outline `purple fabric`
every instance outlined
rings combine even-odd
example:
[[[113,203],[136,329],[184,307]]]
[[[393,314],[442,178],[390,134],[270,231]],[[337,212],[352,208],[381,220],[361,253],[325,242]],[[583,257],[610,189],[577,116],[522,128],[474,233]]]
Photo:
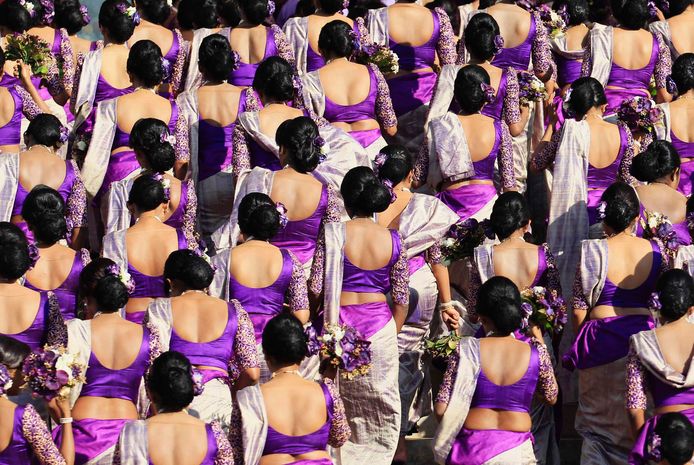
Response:
[[[94,109],[99,102],[115,98],[132,92],[135,90],[132,86],[122,89],[116,88],[112,86],[105,80],[101,74],[99,74],[93,105],[94,105]]]
[[[345,253],[344,260],[344,268],[342,288],[342,292],[375,293],[387,294],[391,289],[390,270],[399,257],[402,246],[399,239],[397,230],[390,230],[392,245],[391,257],[388,263],[383,267],[373,270],[366,270],[353,265]]]
[[[440,21],[436,12],[432,11],[433,25],[433,30],[432,35],[426,43],[419,46],[413,46],[401,44],[389,39],[389,48],[398,55],[400,69],[410,71],[434,66],[436,55],[436,45],[440,35]]]
[[[174,33],[173,38],[172,44],[168,52],[163,57],[171,63],[172,67],[176,63],[179,53],[180,47],[180,43],[178,38],[178,34]],[[171,83],[174,73],[170,73],[170,75],[163,82],[167,83]]]
[[[647,308],[650,294],[655,290],[655,285],[658,277],[662,259],[661,253],[657,245],[653,242],[650,243],[653,251],[653,259],[651,269],[647,278],[642,284],[633,289],[623,289],[614,284],[607,276],[603,289],[595,305],[596,307],[601,305],[608,306],[628,308]]]
[[[494,169],[496,162],[502,137],[502,124],[500,120],[494,120],[495,136],[495,142],[489,154],[484,158],[477,161],[473,161],[473,166],[475,173],[474,175],[467,180],[484,180],[489,181],[493,180],[494,174]]]
[[[81,419],[74,421],[72,425],[75,448],[75,465],[83,465],[115,445],[118,441],[121,431],[128,420],[124,419],[108,419],[104,420],[96,419]],[[58,448],[62,442],[62,432],[60,427],[56,427],[53,431],[53,437]]]
[[[692,194],[694,182],[694,160],[689,160],[681,163],[680,170],[680,182],[677,189],[679,192],[688,197]],[[694,152],[694,143],[688,143],[690,151]],[[694,153],[688,153],[684,156],[694,158]],[[681,157],[683,156],[681,151],[678,149]]]
[[[651,392],[656,409],[657,408],[665,406],[681,405],[689,405],[694,404],[694,388],[678,388],[664,383],[653,376],[650,372],[646,372],[647,381],[649,386],[649,391]]]
[[[33,463],[33,453],[31,448],[22,434],[22,429],[23,425],[22,420],[26,406],[16,406],[14,413],[12,435],[9,443],[5,449],[0,454],[0,465],[24,465]]]
[[[19,333],[5,335],[13,338],[28,345],[31,350],[34,351],[40,349],[46,341],[48,326],[49,302],[47,296],[47,294],[42,292],[40,296],[39,308],[35,318],[31,325],[25,330]]]
[[[277,55],[278,51],[273,31],[269,26],[266,30],[267,35],[265,49],[263,58],[260,62],[253,64],[239,62],[237,69],[231,71],[228,82],[236,86],[243,87],[248,87],[252,86],[255,74],[261,62],[269,57]]]
[[[589,320],[581,327],[571,348],[562,358],[562,365],[572,371],[576,369],[586,369],[607,364],[625,357],[628,353],[630,336],[639,332],[655,328],[655,323],[650,315],[630,315],[628,316],[618,316],[594,320]]]
[[[410,73],[388,79],[387,82],[395,114],[399,117],[430,102],[432,98],[437,79],[437,74],[431,71],[426,72]]]
[[[685,221],[678,223],[673,224],[673,230],[675,231],[678,241],[682,245],[691,245],[692,242],[687,223],[686,219]]]
[[[282,167],[278,157],[273,153],[266,150],[252,138],[248,144],[249,155],[252,168],[261,167],[273,171],[278,171],[282,169]]]
[[[426,261],[423,253],[408,260],[408,264],[409,274],[411,276],[426,265]]]
[[[293,270],[293,263],[288,251],[280,248],[282,255],[283,263],[281,272],[275,282],[266,287],[255,288],[247,287],[239,283],[231,273],[229,275],[229,297],[237,300],[247,312],[254,326],[256,341],[258,344],[262,339],[262,333],[268,321],[273,317],[281,313],[283,309],[283,304],[285,300],[285,295],[290,284]]]
[[[75,254],[71,269],[65,280],[57,287],[51,290],[57,297],[63,319],[67,321],[76,318],[76,312],[78,300],[79,276],[84,267],[82,260],[79,252]],[[24,284],[25,287],[40,292],[45,290],[36,287],[27,279]]]
[[[141,325],[144,321],[145,311],[140,311],[136,312],[127,312],[125,315],[125,319],[128,321]]]
[[[648,453],[648,440],[653,435],[656,426],[661,415],[655,415],[647,420],[641,429],[628,458],[628,465],[645,465],[651,462],[647,459]],[[687,409],[679,412],[688,418],[692,422],[694,422],[694,409]]]
[[[369,66],[368,70],[370,79],[370,89],[366,98],[357,104],[349,105],[342,105],[334,102],[325,95],[325,102],[324,117],[331,123],[339,122],[350,123],[377,118],[375,111],[376,100],[378,89],[378,83],[375,75]]]
[[[529,432],[516,432],[500,430],[471,430],[464,427],[458,434],[452,446],[451,451],[446,461],[446,465],[482,465],[494,457],[514,448],[519,446],[525,442],[532,439],[532,434]]]
[[[174,228],[178,229],[182,229],[184,225],[184,216],[187,208],[188,200],[188,192],[189,184],[186,182],[181,182],[181,187],[179,203],[177,207],[172,214],[164,223]]]
[[[146,275],[137,270],[130,264],[128,264],[128,270],[135,284],[135,289],[130,296],[132,298],[148,297],[149,298],[157,298],[166,296],[163,274],[158,276],[152,276]],[[178,250],[187,248],[187,241],[182,231],[180,230],[176,230],[178,242]]]
[[[109,158],[107,167],[101,187],[94,200],[95,204],[99,206],[101,197],[107,193],[112,183],[125,179],[127,176],[141,168],[139,163],[133,150],[127,150],[115,153],[112,153]]]
[[[480,113],[483,115],[488,116],[497,120],[501,120],[502,116],[507,85],[508,77],[507,69],[503,69],[498,88],[496,92],[496,97],[493,102],[484,105]]]
[[[582,62],[578,60],[567,58],[559,54],[554,54],[555,62],[557,66],[557,82],[560,87],[564,87],[571,84],[576,80],[581,77]]]
[[[455,212],[462,219],[466,219],[471,217],[483,208],[497,193],[496,188],[490,184],[470,184],[463,185],[451,190],[444,190],[435,196]]]
[[[302,264],[307,263],[313,256],[316,247],[316,243],[324,214],[328,207],[328,190],[326,186],[323,186],[320,199],[316,210],[307,218],[295,221],[288,221],[285,227],[280,230],[272,239],[270,242],[280,248],[290,250]]]
[[[379,331],[389,323],[392,318],[392,311],[386,302],[369,302],[369,303],[340,306],[340,311],[339,320],[341,324],[345,324],[355,327],[363,337],[368,339]]]
[[[116,122],[116,129],[112,146],[112,150],[114,150],[123,147],[129,147],[130,133],[123,130],[122,131]],[[171,102],[171,115],[168,124],[169,134],[175,134],[176,126],[178,120],[179,114],[178,107],[175,102]]]
[[[589,225],[593,225],[597,223],[601,222],[598,212],[598,205],[605,190],[605,188],[598,189],[589,189],[587,192],[587,200],[586,205],[588,213]],[[590,172],[590,165],[589,170]]]
[[[170,350],[177,351],[185,355],[190,361],[192,365],[214,367],[223,370],[228,370],[228,364],[233,352],[235,338],[238,326],[238,320],[233,304],[228,303],[228,319],[224,330],[221,336],[214,340],[206,342],[192,342],[184,339],[178,335],[172,325],[170,342],[169,346]]]
[[[220,172],[232,165],[233,151],[233,145],[232,138],[236,123],[225,126],[218,126],[212,125],[201,119],[199,123],[198,144],[198,163],[199,169],[198,180],[202,181]]]
[[[510,67],[520,70],[528,70],[531,59],[532,45],[535,39],[537,32],[537,26],[535,22],[535,16],[531,14],[531,20],[528,35],[525,41],[516,47],[508,48],[504,48],[492,59],[492,64],[503,69]]]
[[[642,97],[649,98],[648,87],[633,87],[631,88],[618,89],[616,88],[605,88],[605,94],[608,102],[605,114],[607,116],[615,114],[623,101],[633,97]]]
[[[14,112],[12,117],[4,126],[0,127],[0,145],[16,145],[21,143],[21,126],[23,103],[21,98],[13,86],[8,86],[7,89],[14,102]]]
[[[102,397],[106,398],[127,400],[136,403],[141,379],[148,367],[150,354],[150,334],[147,329],[143,329],[143,334],[138,355],[133,363],[125,368],[114,370],[103,366],[92,350],[90,354],[85,384],[82,389],[80,396]]]
[[[588,195],[587,202],[588,215],[590,226],[601,221],[598,217],[597,207],[600,201],[601,196],[607,188],[617,180],[621,163],[628,147],[628,136],[623,126],[619,126],[620,142],[620,148],[617,156],[611,164],[602,168],[597,168],[588,163],[587,180]]]
[[[381,128],[376,128],[376,129],[356,131],[349,131],[348,134],[360,144],[364,148],[368,147],[382,136]]]
[[[650,84],[651,77],[654,71],[659,51],[659,46],[656,37],[653,35],[653,43],[651,56],[648,63],[645,67],[638,69],[625,69],[613,62],[612,65],[608,82],[606,87],[611,86],[627,89],[640,89],[647,90]]]
[[[77,175],[73,164],[69,161],[65,161],[66,167],[65,177],[57,190],[65,203],[67,204],[68,198],[72,191]],[[12,216],[21,216],[23,206],[29,193],[18,181],[14,204],[12,211]]]
[[[202,376],[202,384],[203,386],[209,382],[215,379],[221,379],[226,383],[230,384],[229,376],[226,370],[229,368],[225,368],[225,372],[222,372],[218,370],[206,369],[196,369]]]
[[[285,465],[334,465],[333,461],[327,458],[324,458],[320,459],[313,459],[301,460],[288,463]]]
[[[327,419],[325,423],[317,430],[309,434],[298,436],[292,436],[283,434],[275,430],[272,426],[268,425],[267,435],[263,451],[263,456],[274,454],[284,454],[295,455],[307,454],[316,451],[323,451],[327,448],[330,430],[330,425],[332,418],[333,402],[329,391],[325,384],[320,383],[326,403]]]

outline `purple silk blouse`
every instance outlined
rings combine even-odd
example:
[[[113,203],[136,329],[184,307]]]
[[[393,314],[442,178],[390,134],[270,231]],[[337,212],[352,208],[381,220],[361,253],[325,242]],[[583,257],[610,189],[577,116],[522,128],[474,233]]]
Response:
[[[165,297],[166,294],[163,274],[159,276],[152,276],[146,275],[137,270],[130,264],[128,264],[128,270],[135,284],[135,289],[130,296],[132,298],[140,298],[144,297],[153,298]],[[179,250],[188,248],[188,242],[183,232],[179,230],[176,230],[178,242],[178,248]]]
[[[441,24],[438,14],[432,10],[433,26],[433,31],[429,40],[423,44],[418,46],[412,46],[398,43],[389,38],[389,48],[399,56],[399,65],[401,69],[409,71],[430,67],[435,63],[436,55],[436,47],[441,31]]]
[[[681,159],[683,159],[681,164],[680,181],[678,188],[679,192],[688,197],[692,194],[694,182],[694,155],[694,142],[687,142],[683,141],[676,136],[674,132],[670,131],[670,136],[672,144],[679,154]]]
[[[376,111],[375,107],[378,90],[378,83],[375,72],[371,67],[367,67],[369,74],[370,89],[366,98],[357,104],[349,105],[342,105],[334,102],[326,96],[325,103],[324,117],[332,123],[338,122],[351,123],[371,119],[377,119]]]
[[[25,89],[18,85],[6,87],[14,103],[14,112],[10,120],[4,126],[0,127],[0,146],[5,145],[18,145],[21,141],[21,122],[23,113],[30,119],[42,112]]]
[[[266,27],[266,43],[263,57],[261,61],[254,64],[244,63],[239,61],[237,68],[230,72],[228,82],[231,84],[242,87],[248,87],[252,86],[255,74],[261,62],[272,56],[278,55],[278,48],[275,39],[274,29],[270,27]]]
[[[562,88],[573,83],[577,79],[581,77],[582,67],[582,61],[573,59],[567,58],[559,54],[553,54],[557,67],[557,84]]]
[[[533,46],[538,30],[535,16],[531,14],[530,26],[527,37],[521,44],[515,47],[501,49],[497,55],[492,59],[492,64],[502,68],[512,67],[518,70],[527,70],[530,65]]]
[[[66,335],[64,325],[56,297],[51,291],[40,293],[39,307],[34,320],[30,326],[22,332],[13,334],[4,334],[28,345],[32,351],[37,350],[47,343],[55,342],[53,334],[58,331]]]
[[[39,463],[43,465],[64,465],[66,462],[55,445],[45,423],[31,404],[24,406],[16,406],[14,412],[12,434],[9,443],[5,449],[0,452],[0,465],[23,465]]]

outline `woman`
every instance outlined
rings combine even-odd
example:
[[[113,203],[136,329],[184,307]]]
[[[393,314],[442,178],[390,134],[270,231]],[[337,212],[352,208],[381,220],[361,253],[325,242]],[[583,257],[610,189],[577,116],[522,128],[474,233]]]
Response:
[[[368,374],[349,380],[340,380],[339,387],[353,436],[339,451],[338,457],[343,465],[370,463],[377,465],[390,464],[398,443],[401,409],[398,388],[398,367],[397,334],[403,326],[408,312],[409,298],[407,255],[403,239],[397,231],[389,230],[375,223],[374,214],[384,212],[390,204],[391,194],[369,167],[355,167],[348,172],[342,183],[341,192],[348,213],[352,219],[344,223],[327,223],[319,240],[312,268],[310,287],[313,295],[317,297],[323,294],[324,324],[346,324],[354,327],[363,337],[371,342],[372,369]],[[392,304],[387,303],[385,294],[391,292]]]
[[[137,178],[134,182],[128,198],[128,207],[135,222],[134,226],[105,235],[102,255],[115,261],[122,270],[126,270],[133,278],[135,287],[130,296],[125,316],[130,321],[141,323],[147,306],[153,298],[165,297],[165,283],[163,275],[165,262],[171,252],[182,249],[197,250],[196,240],[189,240],[182,231],[163,223],[168,205],[169,194],[162,178],[156,175],[144,175]]]
[[[87,199],[79,170],[74,161],[61,159],[55,152],[67,141],[67,130],[54,115],[40,114],[31,122],[24,135],[24,140],[27,150],[17,154],[6,154],[4,162],[7,169],[5,177],[0,182],[8,202],[2,208],[11,208],[6,218],[20,227],[31,242],[33,238],[21,213],[27,197],[33,188],[38,185],[46,185],[57,190],[67,207],[67,217],[69,242],[76,251],[85,244],[87,235],[85,229],[87,225],[86,208]]]
[[[455,97],[461,109],[457,115],[449,111],[443,116],[432,120],[429,127],[430,135],[428,150],[423,150],[417,163],[416,176],[420,183],[426,181],[439,192],[436,196],[463,220],[470,218],[483,219],[488,217],[497,195],[497,189],[494,184],[494,168],[498,161],[503,190],[513,190],[516,186],[513,168],[511,141],[506,123],[479,113],[491,99],[493,90],[489,85],[490,81],[489,74],[479,65],[468,65],[459,71],[455,81]]]
[[[85,54],[92,50],[94,46],[92,42],[77,35],[85,26],[88,26],[91,20],[86,5],[82,5],[79,0],[58,0],[54,2],[55,8],[54,25],[58,28],[66,31],[70,42],[73,54],[73,63],[75,63],[77,58],[80,54]],[[69,83],[71,89],[73,83]]]
[[[694,452],[694,427],[688,418],[680,413],[674,412],[663,414],[657,425],[654,434],[651,438],[658,438],[661,446],[657,447],[662,459],[660,463],[666,465],[688,465],[692,463],[692,455]]]
[[[202,376],[203,393],[193,400],[187,410],[190,414],[206,422],[217,421],[225,433],[229,432],[232,405],[231,388],[239,389],[255,383],[259,377],[259,365],[252,323],[243,307],[235,300],[227,302],[205,294],[214,277],[214,271],[204,258],[192,251],[180,250],[171,253],[165,263],[164,273],[170,298],[156,300],[148,307],[147,314],[148,322],[160,329],[162,349],[176,351],[186,356]]]
[[[65,245],[65,238],[68,231],[65,210],[65,204],[58,191],[43,185],[37,185],[28,195],[22,209],[22,214],[35,241],[38,252],[38,259],[32,268],[25,275],[24,286],[39,292],[52,291],[57,298],[63,319],[67,321],[77,317],[78,309],[78,282],[81,271],[91,260],[89,251],[85,249],[74,250]]]
[[[688,371],[694,339],[691,332],[692,311],[694,313],[694,282],[689,274],[681,270],[670,270],[662,275],[658,281],[653,300],[660,319],[661,327],[648,331],[644,331],[631,336],[629,354],[627,358],[626,384],[627,388],[626,403],[633,433],[637,438],[629,457],[629,465],[646,464],[649,460],[649,439],[659,424],[664,413],[679,412],[690,420],[694,418],[694,402],[691,397],[694,384]],[[646,420],[647,397],[650,392],[655,406],[654,416]]]
[[[248,313],[253,324],[259,356],[263,357],[260,345],[264,327],[272,317],[283,312],[285,299],[288,304],[288,308],[303,324],[309,320],[309,306],[305,276],[301,263],[291,251],[279,248],[269,242],[281,228],[282,214],[277,204],[266,195],[257,192],[246,195],[241,202],[238,209],[238,222],[243,240],[242,244],[215,256],[215,262],[218,271],[215,281],[210,289],[212,295],[226,300],[233,299],[239,302]],[[261,382],[267,381],[271,376],[264,361],[261,357]]]
[[[234,465],[232,450],[226,435],[219,423],[214,421],[209,423],[194,418],[186,409],[194,401],[195,383],[192,374],[193,369],[188,359],[179,352],[171,351],[163,353],[155,359],[147,375],[146,382],[147,393],[152,403],[153,416],[145,420],[130,421],[125,424],[120,434],[116,456],[113,461],[115,465],[135,463],[171,463],[197,465]]]
[[[0,335],[0,418],[2,418],[2,435],[10,438],[0,453],[0,465],[15,465],[31,463],[38,463],[42,465],[73,465],[75,456],[74,442],[72,432],[72,420],[69,402],[64,399],[57,398],[50,402],[51,409],[60,423],[64,440],[60,450],[56,447],[43,419],[39,415],[32,405],[20,406],[9,400],[8,396],[17,395],[25,381],[22,371],[23,360],[30,354],[30,348],[25,344],[10,337]]]
[[[328,377],[319,382],[302,379],[299,373],[299,367],[307,352],[307,343],[301,323],[291,315],[283,314],[276,316],[269,321],[263,332],[263,351],[273,378],[264,384],[243,389],[237,393],[238,408],[234,410],[234,426],[231,431],[242,437],[234,443],[244,443],[244,450],[235,452],[247,463],[295,463],[307,465],[333,465],[326,447],[340,448],[350,435],[344,407],[337,387]]]
[[[187,240],[194,242],[196,231],[197,201],[194,184],[191,179],[182,181],[169,174],[175,166],[175,150],[172,144],[167,125],[160,120],[153,118],[142,118],[135,123],[130,134],[129,145],[135,153],[137,161],[142,170],[141,174],[154,175],[162,178],[164,182],[168,184],[169,192],[168,205],[163,219],[165,224],[182,231]],[[135,179],[125,179],[112,184],[109,191],[107,211],[106,234],[130,227],[132,223],[131,215],[127,207],[127,199]]]
[[[70,403],[74,419],[73,426],[76,449],[75,465],[94,465],[111,463],[120,432],[126,422],[146,413],[146,405],[138,412],[138,395],[143,377],[160,352],[158,334],[152,328],[129,322],[120,317],[119,311],[128,301],[129,278],[119,268],[117,264],[107,258],[98,258],[84,268],[80,276],[80,294],[85,301],[85,320],[73,319],[68,324],[67,351],[77,356],[77,361],[88,366],[85,376],[87,382],[72,389]],[[64,439],[62,432],[55,430],[54,435],[57,444],[61,444]]]
[[[576,417],[576,429],[583,438],[580,464],[625,464],[633,442],[624,408],[625,394],[624,379],[629,336],[655,327],[649,308],[648,300],[662,271],[668,267],[667,259],[656,242],[632,236],[639,214],[638,198],[633,188],[623,183],[615,183],[604,192],[603,197],[605,215],[603,221],[607,239],[586,240],[581,243],[581,258],[576,270],[573,298],[573,326],[577,332],[572,348],[563,357],[563,366],[570,370],[578,369],[578,411]]]
[[[220,28],[220,20],[218,12],[218,4],[217,0],[179,0],[176,16],[176,21],[184,39],[191,44],[190,53],[195,53],[195,48],[194,37],[199,30],[214,29],[216,33]],[[190,72],[190,65],[187,70]],[[194,63],[194,59],[189,61]]]
[[[378,178],[392,188],[392,202],[387,209],[375,216],[379,225],[397,230],[403,238],[407,253],[411,293],[418,298],[411,301],[415,304],[398,335],[398,346],[400,357],[399,385],[401,405],[401,415],[400,438],[395,459],[407,463],[405,436],[416,424],[420,417],[427,415],[431,407],[426,390],[428,379],[428,364],[424,359],[423,340],[428,337],[434,313],[438,308],[444,321],[457,321],[458,313],[451,296],[448,270],[442,263],[440,243],[451,226],[458,221],[458,216],[439,200],[432,196],[412,192],[413,178],[413,159],[404,147],[392,145],[382,149],[377,160]],[[410,413],[414,407],[415,413]]]
[[[622,123],[615,125],[603,120],[607,101],[604,90],[595,78],[578,78],[571,86],[571,92],[565,104],[574,118],[566,120],[562,128],[555,133],[553,124],[548,125],[541,144],[537,148],[530,162],[530,169],[534,171],[544,170],[554,165],[547,239],[555,256],[560,257],[557,264],[561,272],[563,288],[567,289],[571,287],[578,256],[578,244],[589,237],[589,227],[592,236],[599,237],[600,219],[598,213],[598,205],[605,189],[617,180],[633,183],[629,170],[634,154],[634,141],[628,128]]]
[[[649,145],[646,150],[634,158],[631,168],[631,172],[637,180],[647,184],[637,186],[636,190],[641,204],[641,217],[637,225],[637,235],[642,236],[649,219],[655,212],[664,215],[672,224],[678,245],[691,245],[691,239],[686,218],[686,208],[687,198],[676,190],[680,176],[680,159],[678,153],[670,143],[663,141],[655,141]]]
[[[138,0],[135,4],[141,20],[136,26],[132,35],[127,44],[130,48],[136,42],[142,40],[152,40],[160,49],[163,59],[167,61],[167,66],[162,83],[158,91],[163,97],[174,97],[182,90],[187,48],[178,29],[169,29],[163,26],[171,14],[171,7],[168,3],[157,0]]]
[[[669,8],[669,18],[666,20],[649,23],[649,30],[654,33],[660,34],[669,48],[671,53],[672,59],[678,58],[681,54],[694,51],[694,36],[688,25],[691,21],[692,13],[694,13],[694,2],[691,0],[671,0],[668,2]]]
[[[616,27],[596,25],[591,31],[589,37],[589,44],[583,63],[582,76],[590,76],[598,80],[604,87],[608,103],[605,115],[615,114],[623,101],[634,96],[649,98],[649,87],[652,77],[655,79],[658,103],[669,101],[671,97],[666,89],[666,77],[671,67],[671,59],[670,52],[661,35],[644,30],[650,17],[647,0],[612,0],[612,11],[620,26]]]
[[[372,44],[368,31],[365,26],[363,18],[357,18],[353,20],[342,14],[345,9],[346,2],[342,0],[322,0],[316,2],[317,6],[315,13],[304,17],[292,17],[284,24],[283,28],[288,40],[292,47],[295,54],[295,63],[297,71],[301,75],[317,70],[325,65],[326,61],[319,51],[319,36],[322,29],[325,25],[335,20],[340,20],[346,23],[351,27],[360,48]]]
[[[315,113],[349,134],[366,149],[372,159],[386,143],[382,136],[382,131],[393,137],[397,131],[397,122],[388,88],[386,82],[378,68],[374,64],[363,65],[348,61],[354,50],[353,30],[345,21],[335,20],[322,27],[317,43],[321,54],[326,61],[326,65],[316,71],[307,74],[304,79],[305,90]]]
[[[520,328],[522,321],[521,300],[518,288],[507,278],[495,275],[482,285],[476,309],[487,337],[482,339],[465,338],[460,342],[456,351],[449,357],[447,370],[436,400],[435,411],[441,423],[433,442],[437,463],[452,465],[483,465],[508,464],[529,465],[537,463],[533,452],[531,428],[530,408],[534,396],[552,406],[557,401],[558,389],[549,354],[544,343],[533,338],[529,344],[515,339],[513,332]]]
[[[655,125],[656,132],[659,139],[665,140],[671,143],[680,155],[681,163],[681,172],[680,181],[677,190],[686,196],[690,196],[694,190],[694,131],[685,122],[689,114],[694,111],[694,60],[694,53],[684,53],[673,63],[670,85],[675,100],[669,103],[664,103],[659,106],[663,111],[663,117],[661,123]]]

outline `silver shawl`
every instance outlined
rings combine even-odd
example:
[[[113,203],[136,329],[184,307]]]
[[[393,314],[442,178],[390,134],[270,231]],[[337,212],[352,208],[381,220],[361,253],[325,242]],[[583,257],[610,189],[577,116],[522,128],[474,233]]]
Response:
[[[199,121],[197,88],[195,88],[180,94],[175,100],[179,110],[179,118],[184,118],[189,128],[189,142],[190,159],[189,164],[191,173],[196,186],[197,186],[199,181],[198,176],[199,171],[198,164],[198,155],[199,145],[198,141]]]
[[[10,221],[15,200],[19,179],[19,153],[4,153],[0,155],[0,221]]]
[[[106,235],[103,240],[103,246],[102,255],[104,258],[108,258],[112,260],[122,269],[127,269],[128,262],[126,246],[126,230],[120,230]]]
[[[324,228],[325,234],[325,256],[324,279],[324,312],[326,324],[335,324],[339,323],[340,301],[344,269],[344,251],[346,236],[346,227],[345,223],[327,223]]]
[[[407,258],[411,259],[430,248],[446,234],[452,225],[459,221],[458,215],[436,197],[424,194],[415,193],[406,207],[400,215],[400,223],[398,229],[404,240],[404,246],[407,251]]]
[[[202,84],[202,77],[199,71],[198,64],[199,49],[203,39],[215,33],[214,29],[203,28],[195,30],[193,39],[190,45],[189,57],[184,90],[189,91],[198,87]],[[228,32],[230,28],[224,28],[217,33],[224,34],[223,31],[227,31],[225,37],[229,37]]]
[[[211,260],[215,272],[213,280],[209,287],[209,293],[211,296],[219,298],[226,301],[229,301],[229,281],[230,273],[229,269],[230,263],[230,255],[231,249],[229,248],[216,254]]]
[[[267,414],[260,386],[257,384],[238,391],[236,395],[237,404],[240,411],[242,423],[243,457],[245,465],[257,465],[262,457],[268,430],[268,423]]]
[[[121,431],[117,445],[119,452],[121,465],[141,465],[149,463],[148,439],[146,422],[143,420],[134,420],[126,423]]]
[[[458,117],[454,113],[447,112],[444,116],[435,119],[430,122],[428,130],[429,166],[429,176],[427,181],[430,186],[437,186],[442,180],[453,182],[468,178],[475,174],[466,135]]]
[[[655,129],[656,135],[659,140],[664,140],[672,143],[671,130],[671,118],[670,103],[663,103],[657,106],[661,109],[663,114],[663,118],[658,121],[655,125]]]
[[[279,148],[274,139],[269,137],[263,133],[260,129],[259,113],[255,111],[241,113],[238,117],[238,122],[239,126],[248,133],[250,137],[254,139],[263,149],[275,155],[279,160]]]
[[[306,74],[306,62],[307,50],[309,45],[308,36],[308,17],[295,17],[290,19],[283,25],[283,30],[295,53],[295,62],[297,70],[300,74]]]
[[[425,131],[431,120],[442,117],[449,111],[450,105],[454,97],[454,84],[458,73],[463,66],[458,64],[447,64],[442,67],[437,80],[434,94],[429,106],[429,113],[425,125]]]
[[[674,267],[676,268],[683,269],[689,273],[690,275],[694,277],[694,245],[690,245],[688,246],[681,246],[678,250],[675,259]]]
[[[580,273],[582,289],[585,297],[590,308],[594,307],[598,300],[601,294],[605,284],[608,266],[608,248],[606,239],[595,239],[581,241]]]
[[[494,244],[484,244],[474,249],[474,257],[480,278],[481,282],[483,283],[495,276],[495,273],[493,261]]]
[[[81,171],[83,182],[87,192],[91,197],[95,196],[101,187],[108,167],[108,161],[110,157],[117,126],[117,98],[108,100],[98,103],[94,128],[90,144]]]
[[[135,178],[127,178],[111,184],[108,195],[107,204],[108,205],[105,229],[106,234],[125,229],[131,226],[131,217],[130,212],[127,207],[127,200]]]
[[[650,23],[648,27],[650,31],[654,34],[659,34],[663,39],[670,49],[671,57],[673,61],[677,59],[680,55],[679,51],[675,47],[672,41],[671,29],[667,20],[662,21],[658,21]]]
[[[75,101],[75,118],[73,130],[79,127],[89,116],[92,110],[98,84],[98,80],[101,69],[103,48],[98,48],[97,50],[86,52],[79,79],[79,84]]]
[[[169,350],[170,341],[172,329],[172,323],[173,319],[170,298],[157,298],[152,301],[147,308],[146,313],[148,324],[156,328],[158,334],[162,352]]]
[[[610,26],[606,26],[596,23],[589,33],[589,40],[592,64],[590,72],[590,76],[598,80],[604,87],[608,82],[612,66],[613,50],[613,28]]]
[[[246,170],[239,175],[237,182],[234,205],[229,223],[225,231],[225,235],[227,235],[228,247],[235,247],[241,232],[238,223],[238,212],[240,204],[244,197],[249,194],[255,192],[263,193],[269,196],[271,191],[275,172],[261,167],[256,167],[251,170]]]
[[[661,382],[677,389],[688,389],[694,387],[694,369],[688,369],[686,375],[678,372],[668,364],[660,348],[657,338],[655,330],[648,330],[632,335],[630,339],[630,344],[638,356],[643,366],[654,376]]]
[[[561,35],[555,38],[550,39],[550,44],[552,52],[563,57],[567,59],[574,60],[581,60],[584,58],[585,50],[584,49],[576,50],[569,50],[566,41],[566,35]]]
[[[374,43],[387,47],[389,38],[388,29],[388,12],[387,7],[379,8],[380,9],[369,10],[366,19],[365,23]]]
[[[304,75],[302,79],[303,89],[304,101],[314,114],[323,117],[325,110],[325,96],[319,76],[318,71],[314,71]]]
[[[77,362],[82,364],[88,366],[91,353],[91,320],[74,319],[66,322],[68,337],[67,349],[68,353],[75,355]],[[83,384],[78,382],[71,390],[70,395],[70,406],[73,407],[80,395]]]

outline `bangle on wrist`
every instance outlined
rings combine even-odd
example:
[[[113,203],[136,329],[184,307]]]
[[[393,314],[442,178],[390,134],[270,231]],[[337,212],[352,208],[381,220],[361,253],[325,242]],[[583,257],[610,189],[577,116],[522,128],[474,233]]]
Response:
[[[59,418],[59,423],[62,425],[66,424],[70,424],[73,423],[73,419],[74,418],[70,417]]]

